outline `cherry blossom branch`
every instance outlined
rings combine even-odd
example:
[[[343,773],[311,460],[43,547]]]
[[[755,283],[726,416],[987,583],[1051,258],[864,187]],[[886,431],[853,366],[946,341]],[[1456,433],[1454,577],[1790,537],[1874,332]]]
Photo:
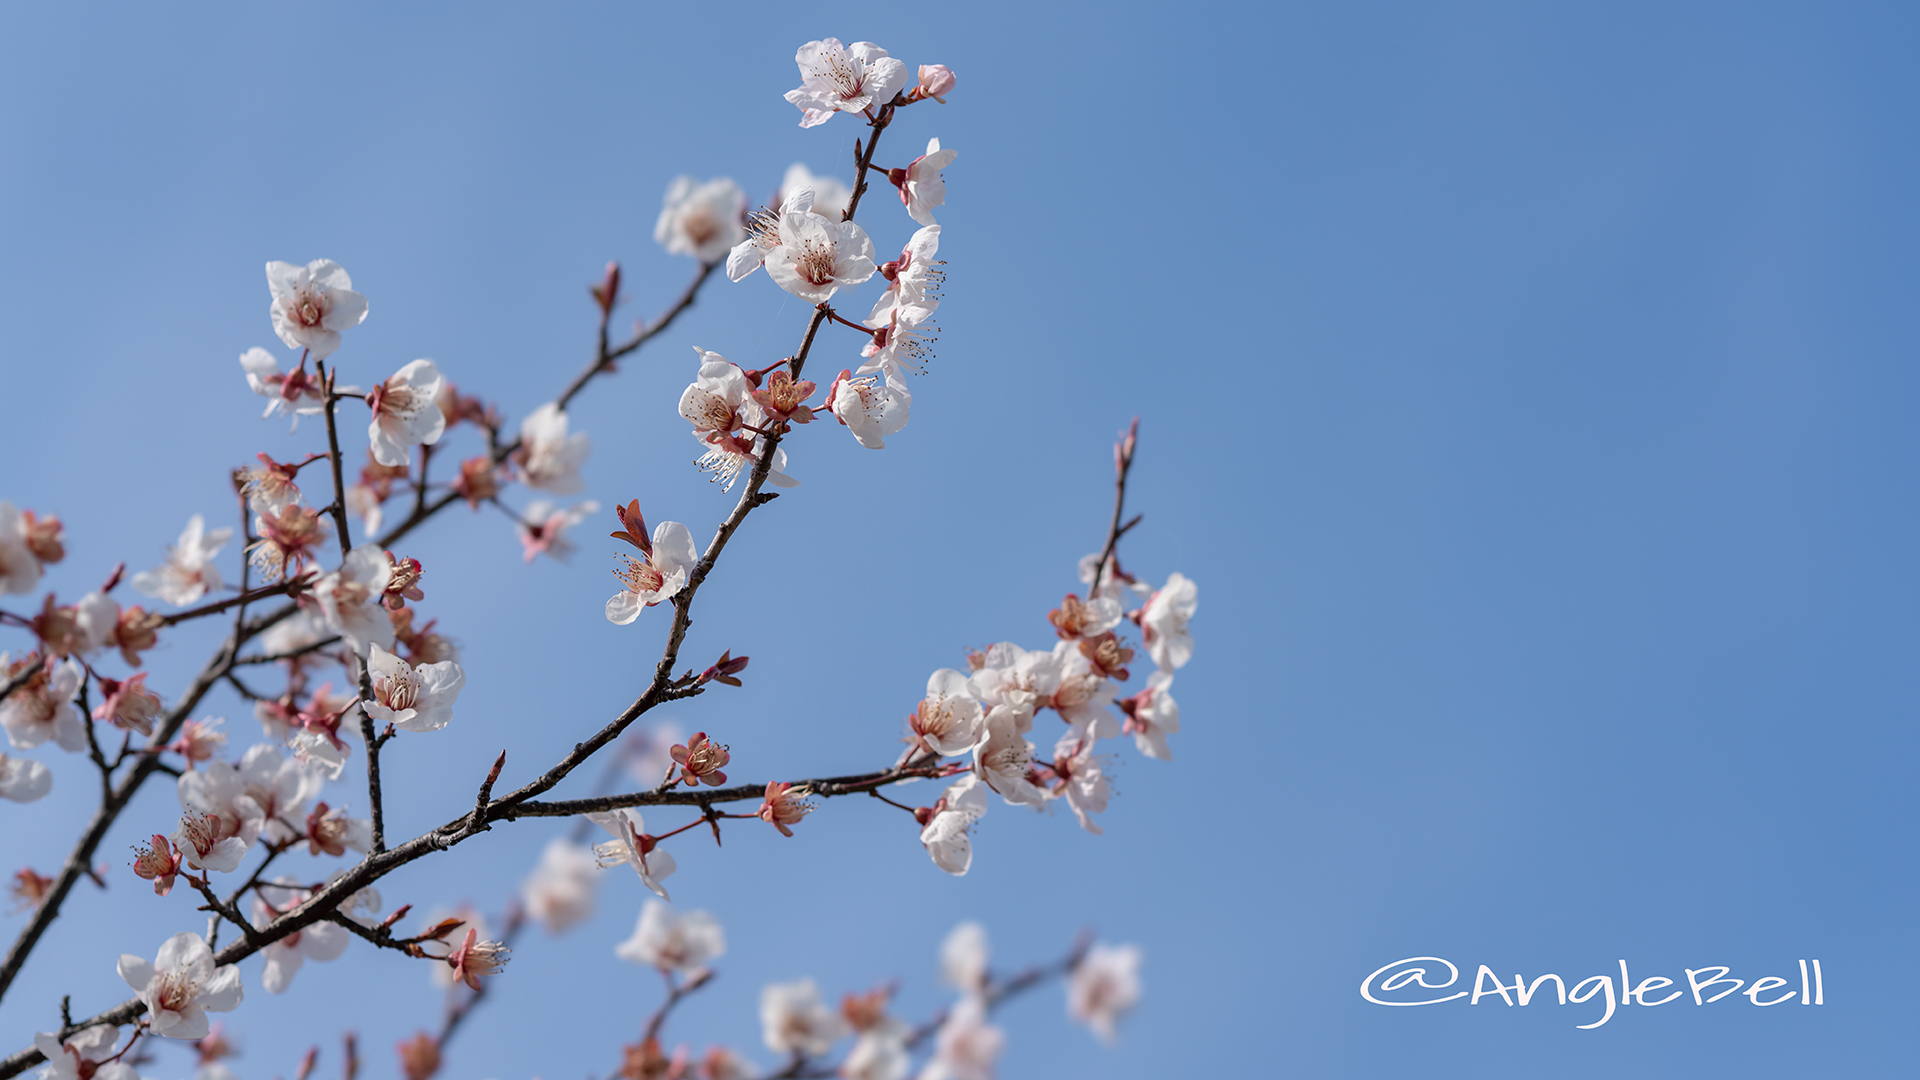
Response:
[[[1121,522],[1127,482],[1135,452],[1139,420],[1137,415],[1132,421],[1126,434],[1115,446],[1115,462],[1116,476],[1114,505],[1108,534],[1088,588],[1089,601],[1099,594],[1107,565],[1112,559],[1119,538],[1139,521],[1138,517],[1123,526]]]
[[[215,602],[162,617],[161,626],[169,626],[213,614],[238,606],[243,606],[253,601],[284,594],[304,588],[311,582],[305,575],[266,586]]]
[[[40,672],[45,663],[44,656],[36,656],[26,667],[0,685],[0,700],[3,700],[18,688],[24,685]]]
[[[490,813],[490,818],[512,820],[522,817],[563,817],[624,808],[663,805],[701,806],[709,804],[762,800],[768,785],[760,783],[708,789],[660,789],[563,801],[528,801],[516,805],[499,807]],[[935,760],[923,755],[915,763],[866,774],[794,781],[794,790],[804,789],[812,796],[824,798],[860,793],[907,780],[936,777],[943,771]]]
[[[275,663],[299,658],[340,643],[341,639],[337,634],[282,653],[272,654],[255,654],[236,658],[233,662],[233,666],[253,665]]]

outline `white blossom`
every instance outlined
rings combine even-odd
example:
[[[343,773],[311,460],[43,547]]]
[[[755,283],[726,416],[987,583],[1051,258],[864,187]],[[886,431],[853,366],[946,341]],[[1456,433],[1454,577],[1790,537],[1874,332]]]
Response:
[[[177,781],[179,797],[184,810],[219,815],[222,819],[237,822],[252,820],[263,823],[260,831],[277,841],[302,835],[305,829],[294,827],[305,817],[309,803],[322,788],[322,778],[296,759],[284,757],[276,747],[262,743],[248,749],[238,766],[222,761],[208,761],[205,767],[183,773]]]
[[[606,602],[606,618],[617,625],[626,625],[633,622],[644,608],[670,599],[684,588],[697,561],[691,532],[681,522],[663,521],[654,529],[651,548],[643,562],[624,555],[626,569],[614,571],[623,588]]]
[[[83,670],[76,661],[69,659],[59,663],[43,665],[43,670],[0,702],[0,726],[4,726],[10,744],[17,749],[30,749],[51,740],[63,749],[72,752],[83,752],[88,749],[85,722],[73,704],[84,678]],[[9,674],[11,667],[5,653],[0,653],[0,678]]]
[[[26,803],[36,801],[49,793],[52,785],[51,770],[43,763],[30,759],[10,756],[0,751],[0,797],[16,803]]]
[[[1139,947],[1131,945],[1112,946],[1096,942],[1070,974],[1067,984],[1068,1011],[1072,1018],[1089,1024],[1104,1042],[1112,1043],[1116,1037],[1117,1019],[1136,1005],[1142,993],[1138,972],[1142,957]]]
[[[264,962],[260,984],[270,993],[283,994],[306,960],[324,962],[333,960],[342,954],[350,942],[351,934],[346,928],[326,921],[318,921],[265,947],[261,952]],[[255,897],[255,924],[265,925],[280,914],[293,909],[313,895],[307,889],[295,887],[284,878],[261,885],[262,894],[271,890],[274,897],[271,902],[261,896]]]
[[[390,649],[394,643],[394,631],[382,599],[391,577],[393,564],[379,544],[365,543],[349,551],[338,570],[322,575],[311,590],[327,629],[340,635],[356,655],[365,653],[371,643]]]
[[[369,645],[368,669],[373,699],[360,702],[361,706],[376,722],[390,724],[401,730],[422,733],[440,730],[450,722],[453,706],[464,686],[464,671],[452,660],[414,666],[376,643]]]
[[[515,524],[523,550],[524,561],[531,563],[542,553],[565,564],[576,549],[574,543],[565,537],[565,532],[599,511],[599,503],[587,499],[565,510],[545,500],[537,500],[528,505]]]
[[[718,178],[702,183],[685,174],[673,179],[664,197],[662,210],[655,225],[654,238],[671,254],[692,256],[704,264],[716,263],[727,257],[730,248],[741,242],[744,232],[742,221],[746,206],[745,194],[731,178]]]
[[[293,431],[297,429],[300,415],[320,415],[324,411],[325,393],[317,374],[308,372],[303,361],[290,372],[282,372],[276,359],[266,350],[256,346],[249,349],[238,358],[250,389],[257,394],[268,399],[261,419],[283,410],[290,416]],[[337,391],[343,393],[358,393],[356,387],[338,386]]]
[[[646,835],[643,817],[638,811],[630,809],[590,813],[584,816],[608,832],[615,839],[594,845],[593,849],[600,866],[607,867],[624,864],[631,866],[646,887],[664,899],[671,899],[660,882],[672,874],[676,868],[672,854],[655,847],[653,837]]]
[[[985,928],[978,922],[970,920],[958,923],[943,941],[940,952],[942,976],[946,983],[966,993],[975,993],[984,988],[988,969],[988,940]]]
[[[10,502],[0,501],[0,594],[27,594],[37,587],[41,574],[41,563],[28,545],[27,524],[24,517]]]
[[[560,933],[590,917],[594,907],[598,864],[591,850],[557,836],[548,842],[538,864],[521,885],[520,895],[527,914],[542,923],[550,933]]]
[[[1069,730],[1056,746],[1053,767],[1069,807],[1085,830],[1097,834],[1103,831],[1091,816],[1106,809],[1111,790],[1099,760],[1094,754],[1095,739],[1075,730]]]
[[[301,267],[283,262],[269,262],[265,268],[272,300],[271,315],[275,332],[288,347],[308,349],[316,360],[324,359],[340,345],[340,331],[363,322],[369,308],[365,296],[353,290],[348,273],[331,260],[320,259]]]
[[[33,1044],[47,1060],[47,1066],[37,1074],[37,1080],[139,1080],[138,1070],[123,1061],[108,1061],[115,1056],[119,1039],[119,1027],[102,1023],[76,1033],[63,1042],[53,1033],[42,1032],[35,1035]]]
[[[531,487],[555,494],[571,494],[583,489],[580,469],[592,449],[590,439],[585,433],[569,434],[569,417],[556,403],[549,402],[536,409],[523,420],[520,430],[521,447],[518,456],[523,480]]]
[[[933,358],[933,343],[937,338],[938,328],[932,321],[932,309],[916,304],[900,304],[890,308],[878,322],[869,320],[868,324],[874,327],[873,337],[861,352],[865,360],[858,370],[863,373],[881,370],[895,376],[902,368],[924,374],[927,361]]]
[[[118,962],[118,972],[147,1006],[147,1020],[154,1035],[187,1040],[203,1038],[210,1031],[206,1013],[232,1010],[242,1002],[243,989],[237,968],[230,966],[216,968],[211,951],[201,936],[187,931],[173,935],[161,946],[154,961],[123,953]]]
[[[234,813],[213,813],[190,811],[182,816],[179,826],[169,839],[190,868],[207,872],[230,873],[237,868],[260,831],[264,821],[258,816],[240,816]]]
[[[725,952],[726,946],[723,929],[715,917],[704,911],[675,912],[669,905],[657,900],[648,900],[644,906],[631,936],[614,949],[616,957],[633,963],[686,974],[702,969]]]
[[[1023,712],[1009,705],[996,705],[987,711],[985,720],[986,738],[974,749],[975,771],[985,784],[1010,804],[1039,807],[1048,799],[1045,791],[1034,782],[1032,768],[1035,746],[1023,736],[1031,724],[1031,710]]]
[[[410,446],[435,444],[445,431],[445,416],[435,401],[445,381],[432,360],[418,359],[405,365],[395,374],[374,388],[367,398],[372,414],[369,431],[371,457],[382,466],[401,466],[410,464]]]
[[[891,1030],[876,1030],[860,1033],[839,1069],[840,1080],[904,1080],[910,1069],[910,1057],[902,1036]]]
[[[842,1017],[823,1002],[817,985],[809,978],[790,983],[770,984],[763,988],[760,1011],[765,1046],[777,1053],[816,1056],[826,1053],[834,1043],[846,1034],[846,1025]]]
[[[783,96],[802,111],[801,128],[812,127],[828,121],[836,111],[859,112],[886,104],[905,86],[908,76],[906,65],[872,42],[856,42],[849,48],[833,37],[804,43],[797,51],[795,59],[801,76],[801,85]]]
[[[936,670],[928,679],[926,694],[909,719],[911,729],[926,749],[943,756],[969,753],[984,737],[984,713],[980,702],[970,695],[968,677],[953,669]]]
[[[945,279],[944,262],[935,258],[938,251],[941,227],[935,223],[917,230],[903,248],[899,258],[880,265],[878,271],[890,284],[877,300],[866,322],[870,327],[889,325],[892,311],[897,307],[916,306],[929,315],[939,307]]]
[[[902,203],[915,221],[924,226],[936,224],[930,209],[943,205],[945,198],[945,185],[941,171],[957,158],[957,151],[942,148],[937,137],[929,140],[924,154],[914,159],[895,180]]]
[[[921,831],[921,840],[935,864],[941,869],[955,876],[964,876],[970,867],[972,855],[970,829],[987,810],[986,789],[975,775],[969,773],[948,788],[936,805],[934,814]]]
[[[1002,1030],[988,1021],[985,1002],[977,995],[969,994],[961,998],[949,1012],[935,1036],[935,1055],[920,1075],[919,1080],[992,1080],[995,1066],[1004,1048],[1005,1036]]]
[[[875,274],[874,246],[863,228],[852,221],[833,222],[808,210],[786,210],[779,215],[778,234],[780,243],[767,253],[765,265],[770,277],[787,292],[813,303],[828,301],[841,286],[863,283]]]
[[[1180,709],[1170,692],[1174,676],[1171,672],[1161,670],[1149,675],[1145,689],[1122,703],[1129,715],[1124,729],[1133,736],[1142,755],[1163,760],[1171,760],[1172,755],[1167,743],[1167,735],[1180,730]]]
[[[861,446],[873,449],[885,448],[884,438],[903,429],[909,418],[911,395],[903,379],[895,372],[886,372],[883,381],[870,377],[854,377],[851,371],[843,369],[830,389],[826,405],[839,422],[848,428]]]
[[[130,584],[138,591],[178,607],[190,606],[211,591],[220,589],[223,581],[213,559],[234,534],[231,526],[207,530],[202,515],[193,514],[175,544],[168,548],[165,562],[156,568],[131,575]]]
[[[1141,622],[1145,644],[1156,665],[1165,671],[1183,667],[1192,657],[1193,643],[1188,624],[1197,611],[1197,584],[1175,571],[1163,587],[1152,594],[1142,611]]]

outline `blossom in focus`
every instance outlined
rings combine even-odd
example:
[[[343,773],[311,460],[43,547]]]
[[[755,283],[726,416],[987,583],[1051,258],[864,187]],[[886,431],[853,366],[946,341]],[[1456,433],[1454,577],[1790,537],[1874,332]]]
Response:
[[[642,815],[634,809],[622,809],[609,812],[590,813],[585,816],[615,838],[595,845],[593,850],[601,866],[630,865],[649,889],[664,899],[671,899],[659,882],[672,874],[676,867],[672,854],[657,848],[655,839],[644,832],[645,827]]]
[[[938,327],[933,323],[931,310],[921,305],[897,305],[888,310],[883,320],[877,323],[869,322],[874,328],[872,338],[862,351],[865,361],[858,370],[863,374],[878,370],[895,376],[901,368],[924,374],[926,364],[933,356],[933,342],[937,339]]]
[[[1197,611],[1197,584],[1175,571],[1163,587],[1152,594],[1141,613],[1140,621],[1146,646],[1156,665],[1165,671],[1183,667],[1191,658],[1194,646],[1188,624]]]
[[[156,568],[131,575],[130,584],[140,592],[181,608],[194,603],[209,592],[221,588],[222,580],[213,559],[234,534],[231,526],[207,530],[202,515],[196,514],[191,516],[175,544],[168,548],[165,562]]]
[[[916,101],[932,98],[940,103],[945,105],[945,95],[952,91],[957,82],[957,78],[951,70],[944,65],[919,65],[917,72],[917,84],[909,95],[909,100]]]
[[[968,753],[981,741],[984,733],[984,714],[980,703],[970,695],[968,677],[955,670],[942,668],[929,677],[926,694],[909,718],[909,726],[925,750],[943,756]]]
[[[155,895],[165,896],[169,894],[185,863],[166,836],[154,834],[147,846],[135,846],[135,855],[131,867],[138,878],[153,881]]]
[[[347,929],[331,922],[319,921],[273,942],[261,951],[264,961],[260,984],[270,993],[283,994],[307,959],[325,963],[343,954],[352,936]],[[254,922],[262,926],[304,902],[313,894],[283,879],[262,884],[255,899]],[[273,895],[271,902],[264,896],[270,891]]]
[[[914,220],[925,227],[936,223],[931,209],[945,204],[945,188],[942,170],[957,158],[957,151],[941,148],[938,137],[929,140],[924,154],[916,158],[906,167],[889,170],[888,178],[896,187],[903,205]]]
[[[1031,711],[1025,713],[1006,705],[996,705],[987,711],[985,720],[986,738],[974,749],[975,771],[985,784],[1011,804],[1039,807],[1047,800],[1046,792],[1035,783],[1032,769],[1035,747],[1024,737],[1031,724]],[[1022,726],[1023,715],[1027,726]]]
[[[87,748],[86,730],[79,712],[72,704],[85,677],[77,662],[69,659],[57,664],[43,664],[38,671],[0,702],[0,726],[4,726],[10,745],[20,749],[30,749],[51,740],[68,752],[84,752]],[[0,679],[12,679],[35,660],[31,655],[16,662],[9,662],[6,654],[0,652]]]
[[[591,850],[557,836],[549,841],[533,871],[522,883],[520,890],[521,901],[528,916],[542,923],[550,933],[561,933],[589,917],[593,911],[595,898],[594,887],[598,874],[598,864]]]
[[[209,1033],[207,1011],[228,1012],[241,1004],[243,989],[238,968],[230,966],[216,968],[210,948],[200,936],[187,931],[173,935],[161,946],[153,962],[127,953],[119,957],[118,972],[147,1007],[147,1020],[151,1034],[178,1039],[200,1039]]]
[[[340,331],[363,322],[369,308],[365,296],[353,290],[348,273],[331,260],[319,259],[301,267],[278,261],[265,264],[272,302],[270,311],[275,332],[288,347],[308,349],[316,360],[324,359],[340,345]]]
[[[0,798],[17,803],[26,803],[36,801],[50,792],[52,784],[51,770],[43,763],[30,759],[10,756],[0,751]]]
[[[877,300],[866,322],[870,326],[890,325],[891,313],[896,307],[915,306],[929,314],[938,309],[945,280],[944,262],[934,257],[938,252],[941,227],[936,224],[918,229],[903,248],[899,258],[879,265],[878,271],[888,282],[888,287]]]
[[[41,563],[29,545],[26,519],[10,502],[0,501],[0,594],[27,594],[37,587],[41,574]]]
[[[825,1004],[817,986],[810,978],[789,983],[770,984],[763,988],[760,1010],[765,1045],[776,1053],[816,1056],[826,1053],[834,1043],[846,1034],[846,1026],[841,1016]]]
[[[709,786],[720,786],[726,782],[726,774],[720,770],[731,761],[728,747],[711,741],[704,732],[697,732],[683,745],[675,745],[670,748],[670,758],[681,770],[680,780],[690,787],[697,787],[703,782]]]
[[[841,286],[863,283],[875,274],[874,247],[863,227],[851,221],[836,222],[806,210],[787,210],[779,215],[778,232],[780,243],[767,253],[765,264],[769,276],[787,292],[813,303],[828,301]]]
[[[815,196],[810,186],[782,190],[773,208],[762,208],[748,215],[743,224],[745,236],[728,254],[724,268],[730,280],[736,282],[743,280],[764,265],[768,253],[781,244],[779,225],[782,212],[805,212],[812,208]]]
[[[55,1033],[39,1032],[34,1036],[34,1045],[47,1060],[48,1066],[39,1073],[37,1080],[140,1080],[136,1068],[122,1061],[108,1060],[118,1056],[115,1050],[119,1040],[119,1029],[116,1025],[102,1024],[86,1028],[68,1037],[63,1043]]]
[[[152,734],[154,723],[164,712],[161,699],[145,686],[146,673],[142,672],[122,681],[96,676],[103,694],[103,699],[93,712],[94,720],[105,720],[123,730],[138,732],[143,736]]]
[[[187,866],[203,872],[231,872],[237,868],[257,836],[262,824],[261,819],[189,811],[182,816],[174,835],[169,838],[173,847]]]
[[[481,989],[480,978],[498,974],[510,958],[510,950],[502,942],[480,940],[476,929],[469,928],[462,943],[446,958],[446,962],[460,980],[476,991]]]
[[[614,572],[623,587],[606,603],[606,618],[618,626],[632,623],[644,608],[670,599],[684,588],[697,561],[691,532],[682,523],[667,521],[656,526],[645,553],[644,562],[624,555],[625,568]]]
[[[426,932],[449,922],[460,924],[458,928],[475,930],[477,939],[489,939],[489,929],[487,921],[481,913],[469,904],[464,903],[455,909],[434,908],[425,916]],[[451,967],[442,962],[430,966],[430,977],[434,985],[443,989],[449,988],[458,983],[460,978]]]
[[[576,546],[564,536],[565,531],[599,511],[599,504],[591,500],[583,501],[570,508],[562,509],[544,500],[537,500],[529,505],[516,523],[517,532],[523,548],[524,561],[531,563],[543,553],[563,563],[567,562]]]
[[[319,511],[294,505],[285,508],[277,515],[256,515],[254,527],[260,538],[250,547],[250,563],[270,580],[280,580],[297,576],[315,556],[313,549],[326,536],[329,526]]]
[[[528,486],[555,494],[572,494],[584,487],[579,470],[591,451],[591,439],[584,433],[569,434],[569,417],[556,403],[549,402],[536,409],[523,420],[520,430],[521,447],[514,453],[524,481]]]
[[[779,421],[802,424],[809,423],[813,417],[813,409],[805,404],[815,391],[816,385],[812,380],[794,379],[788,370],[774,370],[766,376],[765,385],[752,391],[750,396],[761,408],[765,415]]]
[[[1090,1025],[1103,1041],[1110,1043],[1116,1038],[1117,1019],[1137,1005],[1142,992],[1138,972],[1142,957],[1139,947],[1131,945],[1112,946],[1096,942],[1071,973],[1067,982],[1068,1011],[1072,1018]]]
[[[307,371],[304,359],[290,372],[282,372],[272,354],[259,347],[251,347],[239,359],[250,389],[268,400],[262,419],[284,409],[290,415],[295,431],[301,415],[320,415],[324,410],[325,392],[318,377]]]
[[[940,953],[942,977],[946,983],[968,994],[980,993],[985,987],[988,968],[988,941],[985,928],[978,922],[969,920],[958,923],[943,941]]]
[[[797,789],[789,782],[769,782],[764,793],[762,803],[755,815],[775,826],[784,835],[790,838],[793,834],[789,826],[797,823],[815,808],[813,803],[806,801],[807,789]]]
[[[969,831],[987,809],[986,788],[974,774],[968,774],[949,787],[926,816],[920,839],[937,867],[955,876],[964,876],[970,867],[972,852]]]
[[[703,183],[684,175],[673,179],[664,197],[662,210],[656,222],[654,237],[670,254],[691,256],[703,264],[718,263],[727,257],[730,249],[742,241],[746,198],[738,184],[729,178],[717,178]]]
[[[873,449],[885,448],[884,438],[903,429],[909,418],[911,396],[902,378],[895,372],[886,373],[883,381],[870,377],[854,377],[850,371],[843,368],[830,389],[826,407],[841,424],[849,429],[861,446]]]
[[[682,392],[677,411],[692,425],[695,436],[706,442],[732,435],[748,423],[753,387],[739,367],[729,362],[722,355],[694,346],[702,361],[695,380]]]
[[[1096,740],[1071,729],[1056,746],[1054,762],[1051,767],[1056,777],[1056,790],[1064,795],[1070,808],[1085,830],[1097,834],[1103,831],[1091,816],[1105,810],[1109,799],[1110,789],[1099,760],[1093,753]]]
[[[453,705],[464,686],[464,673],[459,665],[450,661],[414,666],[375,643],[369,646],[368,672],[371,680],[372,699],[360,704],[373,719],[405,731],[428,732],[439,730],[450,722]]]
[[[1180,719],[1179,706],[1170,693],[1174,675],[1162,669],[1149,676],[1146,688],[1131,697],[1115,702],[1127,716],[1123,729],[1124,733],[1133,735],[1138,748],[1144,756],[1171,761],[1172,755],[1167,743],[1167,734],[1179,731]]]
[[[427,359],[415,359],[373,389],[365,398],[373,415],[369,426],[370,452],[375,462],[384,466],[404,466],[410,463],[410,446],[435,444],[444,432],[447,420],[435,401],[444,381],[434,363]]]
[[[905,63],[888,55],[886,50],[870,42],[856,42],[850,47],[831,37],[806,43],[797,50],[795,59],[801,76],[801,85],[783,96],[802,111],[801,128],[817,126],[829,120],[836,111],[857,112],[888,103],[905,85],[908,75]]]
[[[992,1080],[996,1063],[1004,1048],[1004,1031],[989,1022],[985,1002],[977,995],[966,995],[951,1009],[935,1036],[935,1055],[920,1075],[920,1080]]]
[[[391,648],[394,641],[394,631],[385,609],[384,599],[395,564],[377,544],[367,543],[352,549],[343,560],[339,569],[322,575],[314,585],[312,593],[327,629],[340,635],[355,654],[365,653],[370,644]]]
[[[723,929],[717,919],[705,911],[676,912],[667,903],[650,899],[644,906],[631,936],[615,948],[614,953],[619,959],[669,972],[689,974],[702,969],[725,952],[726,946]]]

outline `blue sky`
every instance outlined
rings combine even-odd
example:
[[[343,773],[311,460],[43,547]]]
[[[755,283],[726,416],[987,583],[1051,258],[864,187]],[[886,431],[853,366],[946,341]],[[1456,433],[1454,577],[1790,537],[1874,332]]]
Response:
[[[1147,998],[1113,1051],[1066,1024],[1056,990],[1009,1008],[1006,1075],[1511,1075],[1888,1073],[1905,1060],[1902,969],[1913,964],[1915,397],[1912,12],[1890,5],[1119,5],[1088,11],[1008,5],[645,10],[582,6],[207,7],[189,15],[76,6],[6,15],[0,55],[0,497],[64,517],[71,551],[50,585],[77,596],[117,560],[154,560],[190,513],[226,514],[224,469],[313,447],[258,415],[233,358],[271,340],[262,263],[336,258],[372,305],[337,358],[362,383],[422,355],[517,418],[550,397],[591,353],[589,285],[609,257],[626,265],[630,318],[653,314],[692,270],[650,241],[660,194],[675,174],[731,175],[760,200],[793,160],[848,178],[853,123],[795,127],[792,49],[812,37],[865,38],[960,74],[953,102],[903,114],[880,156],[905,155],[932,134],[961,153],[947,173],[945,334],[906,431],[879,454],[825,430],[790,449],[803,487],[754,517],[701,597],[690,655],[752,654],[746,686],[672,709],[680,724],[725,736],[741,778],[818,775],[883,764],[928,672],[993,639],[1047,644],[1045,616],[1103,534],[1113,434],[1143,417],[1128,568],[1200,581],[1199,653],[1175,686],[1186,721],[1171,764],[1125,755],[1103,838],[997,806],[978,832],[974,872],[957,882],[934,870],[895,810],[830,803],[793,838],[735,828],[722,851],[688,845],[674,896],[723,919],[733,949],[670,1034],[758,1049],[759,985],[810,974],[835,995],[898,976],[910,1016],[936,1007],[934,948],[956,920],[980,918],[1006,966],[1056,954],[1083,925],[1145,948]],[[464,642],[472,677],[452,728],[388,756],[395,831],[444,821],[503,746],[524,778],[628,701],[657,654],[662,620],[606,624],[606,546],[589,538],[572,566],[522,566],[507,522],[456,511],[404,551],[428,561],[428,611]],[[698,475],[673,399],[692,374],[691,344],[765,364],[793,349],[807,310],[759,278],[724,284],[573,412],[596,442],[585,494],[709,531],[731,504]],[[531,938],[443,1074],[463,1080],[605,1073],[656,1000],[657,983],[609,955],[641,905],[637,881],[607,880],[596,920],[562,939]],[[1595,1031],[1581,1006],[1378,1008],[1356,993],[1368,971],[1419,954],[1502,972],[1667,975],[1713,963],[1750,978],[1822,959],[1827,1005],[1629,1008]],[[103,846],[113,891],[82,893],[0,1009],[6,1048],[49,1026],[61,993],[87,1014],[124,996],[111,959],[202,923],[188,898],[140,896],[124,848],[176,811],[156,789]],[[304,1047],[356,1027],[380,1076],[393,1041],[437,1019],[437,995],[404,959],[353,953],[270,999],[249,963],[242,1077],[289,1075]],[[522,822],[382,883],[389,903],[496,902],[563,824]],[[87,777],[64,758],[51,799],[6,812],[0,868],[57,863],[86,810]],[[183,632],[150,662],[159,686],[178,686],[212,642]],[[911,224],[878,201],[861,214],[885,251]]]

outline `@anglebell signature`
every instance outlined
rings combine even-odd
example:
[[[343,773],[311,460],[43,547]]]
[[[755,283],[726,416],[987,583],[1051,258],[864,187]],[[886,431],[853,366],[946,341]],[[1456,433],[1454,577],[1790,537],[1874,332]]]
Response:
[[[1595,974],[1570,985],[1558,974],[1546,973],[1529,980],[1517,972],[1509,985],[1486,964],[1479,964],[1471,988],[1435,995],[1460,983],[1460,969],[1448,960],[1430,955],[1400,959],[1374,970],[1360,985],[1361,996],[1373,1005],[1411,1007],[1443,1004],[1466,998],[1468,1005],[1479,1005],[1483,998],[1499,997],[1507,1006],[1526,1007],[1551,983],[1552,998],[1558,1005],[1583,1004],[1601,997],[1604,1011],[1594,1022],[1575,1025],[1582,1030],[1598,1028],[1613,1018],[1618,1007],[1653,1007],[1675,1002],[1689,995],[1696,1006],[1709,1005],[1738,992],[1760,1008],[1798,1000],[1800,1005],[1824,1006],[1824,979],[1820,960],[1798,960],[1798,989],[1789,977],[1764,975],[1751,981],[1731,977],[1731,967],[1723,965],[1684,969],[1684,983],[1658,974],[1634,981],[1625,958],[1618,961],[1619,974]]]

